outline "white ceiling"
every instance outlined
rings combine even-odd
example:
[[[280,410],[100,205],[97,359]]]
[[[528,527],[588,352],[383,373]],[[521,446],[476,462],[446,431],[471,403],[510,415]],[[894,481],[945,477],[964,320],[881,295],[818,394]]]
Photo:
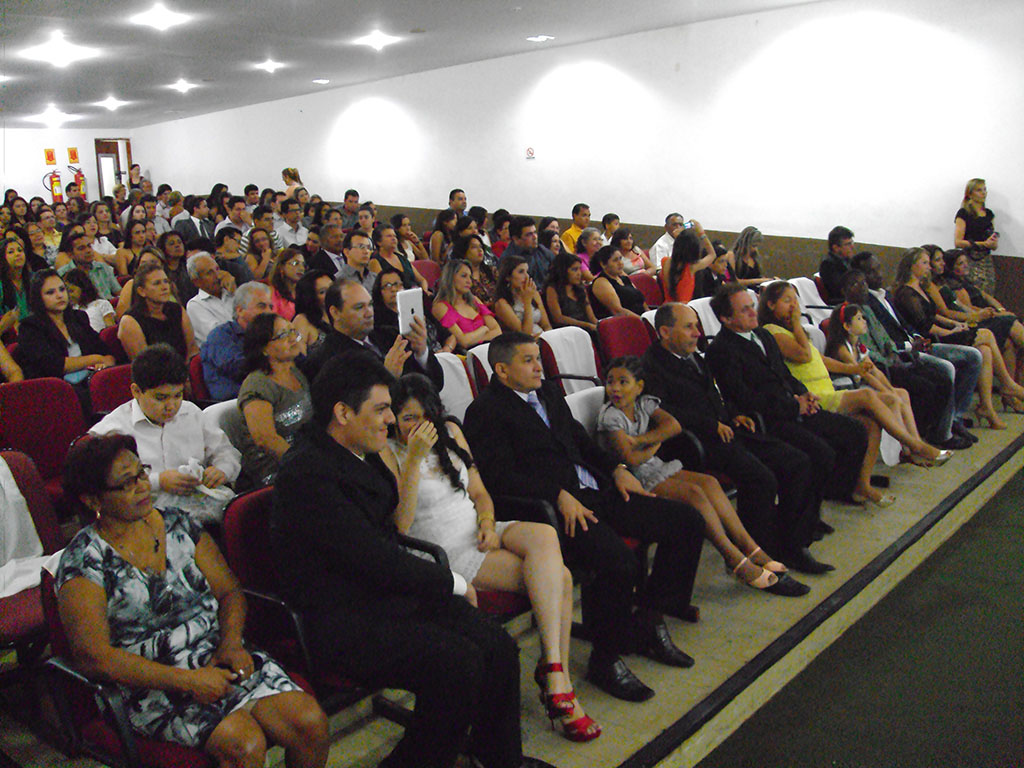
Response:
[[[818,0],[475,0],[378,0],[374,2],[331,0],[163,0],[168,9],[195,15],[192,21],[164,32],[128,23],[128,17],[150,8],[155,0],[0,0],[0,74],[11,78],[0,84],[0,113],[6,127],[41,127],[24,119],[43,112],[49,103],[80,118],[63,126],[69,128],[129,128],[337,87],[529,51],[545,46],[562,46],[648,30],[814,2]],[[61,30],[70,42],[102,49],[102,56],[60,68],[22,58],[19,51],[46,42],[53,30]],[[380,53],[350,41],[377,28],[404,39]],[[92,105],[110,95],[132,103],[114,112]],[[201,86],[183,95],[165,87],[181,77]],[[288,65],[272,75],[253,67],[268,57]],[[525,37],[544,33],[556,39],[542,44],[528,42]],[[326,86],[313,84],[315,77],[332,81]]]

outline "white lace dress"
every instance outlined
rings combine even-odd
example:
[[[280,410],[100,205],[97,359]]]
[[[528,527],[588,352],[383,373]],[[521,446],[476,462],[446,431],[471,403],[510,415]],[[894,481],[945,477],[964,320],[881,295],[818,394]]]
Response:
[[[474,505],[466,490],[456,490],[441,469],[437,455],[432,450],[421,464],[416,509],[409,535],[438,544],[445,550],[452,570],[472,582],[487,554],[477,549],[477,517]],[[457,456],[450,454],[453,464],[458,470],[463,489],[468,487],[468,471]],[[405,446],[392,440],[390,445],[403,467],[407,456]],[[495,529],[499,537],[514,521],[496,522]]]

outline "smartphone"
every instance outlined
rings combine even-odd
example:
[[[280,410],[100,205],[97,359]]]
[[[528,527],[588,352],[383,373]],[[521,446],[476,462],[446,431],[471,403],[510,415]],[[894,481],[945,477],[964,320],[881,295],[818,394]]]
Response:
[[[686,230],[691,229],[694,227],[694,223],[691,219],[690,221],[686,221],[683,225],[683,229]]]
[[[397,295],[397,305],[400,334],[405,335],[411,331],[413,319],[417,316],[422,317],[424,312],[423,295],[422,289],[418,287],[400,291]]]

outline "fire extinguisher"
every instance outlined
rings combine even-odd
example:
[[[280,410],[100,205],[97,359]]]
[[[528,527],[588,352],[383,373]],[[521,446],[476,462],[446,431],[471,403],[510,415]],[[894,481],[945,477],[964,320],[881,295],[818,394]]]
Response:
[[[74,174],[74,183],[79,187],[79,194],[82,199],[87,199],[86,188],[86,181],[84,173],[79,168],[69,165],[68,167]]]
[[[58,171],[55,170],[50,173],[43,176],[43,184],[49,189],[52,196],[52,200],[53,204],[63,201],[63,192],[60,175]]]

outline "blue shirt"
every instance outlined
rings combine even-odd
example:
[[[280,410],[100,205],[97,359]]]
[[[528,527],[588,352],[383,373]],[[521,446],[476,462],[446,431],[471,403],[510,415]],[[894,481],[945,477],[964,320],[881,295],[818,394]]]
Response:
[[[214,328],[200,348],[200,356],[202,361],[204,380],[212,398],[219,401],[227,400],[237,397],[241,384],[245,377],[243,342],[244,331],[235,319]]]

